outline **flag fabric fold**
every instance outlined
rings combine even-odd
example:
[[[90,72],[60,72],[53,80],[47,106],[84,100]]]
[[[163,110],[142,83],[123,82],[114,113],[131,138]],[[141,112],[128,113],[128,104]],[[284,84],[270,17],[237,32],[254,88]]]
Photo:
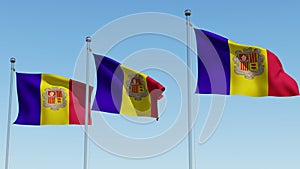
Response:
[[[201,29],[194,29],[197,43],[198,63],[198,80],[196,93],[203,94],[241,95],[252,96],[256,97],[261,96],[294,96],[299,95],[299,89],[296,81],[287,74],[285,72],[277,56],[268,50],[261,47],[244,45],[236,43],[221,36]]]
[[[105,56],[94,54],[95,65],[97,70],[97,88],[94,102],[91,110],[101,111],[109,113],[120,114],[134,116],[144,116],[149,117],[158,118],[158,111],[157,102],[162,96],[162,94],[165,89],[162,85],[150,77],[144,74],[137,71],[131,69],[121,64],[116,61]]]
[[[47,74],[38,74],[20,73],[16,73],[17,85],[17,90],[19,106],[19,111],[18,116],[14,124],[27,125],[67,125],[71,124],[78,125],[83,125],[85,122],[85,98],[86,84],[70,79],[65,78],[57,75]],[[89,107],[88,124],[91,124],[90,109]],[[92,90],[92,87],[90,87],[89,96],[89,103]]]

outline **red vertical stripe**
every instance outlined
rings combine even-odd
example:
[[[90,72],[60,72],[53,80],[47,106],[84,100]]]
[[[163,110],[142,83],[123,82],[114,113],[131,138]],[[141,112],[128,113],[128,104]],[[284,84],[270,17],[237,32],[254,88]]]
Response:
[[[257,53],[252,53],[250,56],[250,63],[257,62]]]
[[[245,67],[243,62],[242,64],[241,62],[240,67],[240,69],[242,70],[246,70],[243,68]]]
[[[166,88],[159,83],[150,77],[148,75],[146,79],[147,83],[148,91],[150,93],[151,103],[151,117],[158,118],[158,112],[157,101],[162,98],[162,94],[165,89]]]
[[[69,85],[69,94],[70,98],[69,111],[69,124],[85,124],[85,107],[86,85],[83,83],[72,80],[70,80]],[[90,112],[91,112],[90,108],[90,104],[89,104],[88,119],[88,124],[91,125],[91,119]],[[91,88],[90,86],[89,95],[89,103],[90,103],[91,99],[92,86]]]
[[[248,69],[248,63],[240,63],[240,69],[243,70],[247,71]]]
[[[268,84],[269,96],[292,96],[299,95],[299,91],[298,86],[295,80],[285,73],[279,60],[276,55],[275,55],[271,52],[268,50],[267,49],[268,61]]]

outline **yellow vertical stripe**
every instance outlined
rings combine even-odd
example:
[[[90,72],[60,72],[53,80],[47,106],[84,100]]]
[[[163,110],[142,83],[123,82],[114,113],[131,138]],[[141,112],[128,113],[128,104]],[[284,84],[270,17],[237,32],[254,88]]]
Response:
[[[54,75],[46,74],[42,74],[40,89],[41,97],[41,119],[40,124],[43,125],[56,125],[69,124],[69,79],[62,77]],[[53,96],[52,99],[48,96]],[[57,91],[59,92],[54,92]]]
[[[230,94],[235,94],[251,96],[267,96],[268,94],[268,68],[267,53],[266,49],[260,47],[250,46],[249,46],[238,44],[229,40],[228,42],[230,50],[230,63],[231,67],[230,68]],[[252,48],[252,50],[257,49],[261,50],[260,51],[260,55],[263,56],[263,62],[262,60],[261,64],[263,67],[263,71],[262,73],[258,75],[253,75],[255,76],[251,79],[245,77],[245,73],[247,73],[247,72],[240,73],[240,74],[235,72],[235,69],[240,69],[240,68],[234,61],[234,57],[237,56],[236,52],[239,51],[243,52],[246,49],[250,49],[248,48]],[[245,70],[245,67],[249,66],[249,70],[253,68],[246,64],[244,66],[240,66],[244,68]],[[253,63],[254,67],[259,65],[258,64],[254,63]],[[248,71],[248,74],[252,72]]]
[[[148,91],[146,79],[147,76],[145,74],[139,73],[138,72],[128,68],[121,65],[121,69],[123,70],[124,76],[123,84],[122,101],[120,110],[120,114],[124,114],[134,116],[146,116],[150,117],[151,115],[151,104],[150,95]],[[133,79],[137,73],[138,73],[140,81],[138,80],[134,82],[132,81],[132,77]],[[130,84],[132,82],[136,84],[136,85],[131,88],[129,88]]]

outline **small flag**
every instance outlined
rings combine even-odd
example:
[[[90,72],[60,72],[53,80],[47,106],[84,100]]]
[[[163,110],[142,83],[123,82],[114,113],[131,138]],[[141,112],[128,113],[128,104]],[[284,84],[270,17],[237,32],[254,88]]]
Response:
[[[29,125],[61,125],[76,124],[80,125],[84,124],[85,120],[85,97],[86,85],[80,82],[55,75],[49,74],[37,74],[17,73],[17,88],[19,107],[19,111],[18,116],[14,124]],[[88,124],[91,124],[90,111],[89,107]],[[90,87],[89,96],[89,101],[91,96],[92,87]]]
[[[107,57],[99,55],[94,54],[94,58],[97,71],[97,89],[95,98],[92,110],[102,111],[110,113],[121,114],[135,116],[145,116],[149,117],[158,118],[158,114],[157,101],[162,98],[162,94],[165,89],[162,85],[150,77],[144,74],[131,69]]]
[[[198,57],[198,74],[197,93],[202,94],[244,95],[249,96],[294,96],[299,95],[298,85],[295,80],[285,73],[277,56],[268,50],[263,48],[254,46],[242,45],[210,32],[199,29],[194,29],[196,34]]]

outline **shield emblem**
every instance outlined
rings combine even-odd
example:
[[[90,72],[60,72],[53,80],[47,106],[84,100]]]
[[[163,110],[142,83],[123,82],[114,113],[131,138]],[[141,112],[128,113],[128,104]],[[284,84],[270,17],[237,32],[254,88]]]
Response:
[[[233,59],[235,63],[234,71],[235,73],[240,75],[244,75],[244,77],[251,80],[252,79],[256,76],[263,74],[264,70],[264,65],[262,65],[263,59],[264,61],[264,56],[259,53],[261,53],[260,49],[256,48],[252,49],[251,47],[249,48],[244,48],[243,51],[239,50],[235,51],[236,56]]]
[[[128,76],[130,80],[127,81],[127,92],[129,96],[134,98],[134,99],[138,101],[142,99],[144,97],[148,96],[148,93],[146,89],[146,80],[143,76],[136,74],[134,75],[132,74]]]
[[[67,94],[65,93],[63,88],[54,87],[52,88],[46,88],[44,93],[43,94],[44,102],[43,106],[49,108],[53,110],[58,110],[66,106],[66,98]]]

